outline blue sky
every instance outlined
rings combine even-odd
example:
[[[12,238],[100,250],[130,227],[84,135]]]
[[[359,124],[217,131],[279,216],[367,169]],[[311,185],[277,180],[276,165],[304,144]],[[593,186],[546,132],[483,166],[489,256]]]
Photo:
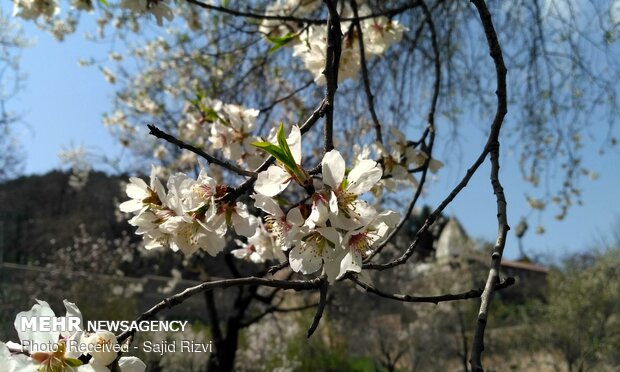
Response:
[[[60,43],[30,23],[21,22],[27,35],[35,41],[34,45],[22,52],[22,71],[28,75],[25,88],[12,104],[12,108],[23,114],[24,124],[18,127],[19,139],[27,154],[25,174],[44,173],[61,165],[57,154],[70,144],[83,145],[92,152],[114,155],[122,151],[101,123],[101,115],[110,105],[114,87],[106,83],[97,67],[82,68],[78,66],[77,59],[91,57],[106,57],[109,46],[85,41],[80,31]],[[612,228],[619,226],[620,197],[616,196],[620,188],[620,155],[617,149],[608,150],[605,155],[598,155],[599,144],[587,143],[583,162],[587,166],[601,175],[597,181],[583,180],[583,206],[573,206],[564,222],[554,220],[555,211],[548,211],[542,214],[533,213],[525,201],[525,194],[533,191],[522,179],[517,166],[518,159],[506,148],[502,149],[501,174],[508,202],[509,224],[515,228],[521,216],[529,215],[530,229],[523,242],[526,252],[556,257],[568,252],[581,251],[591,247],[602,237],[610,234]],[[470,235],[493,241],[497,230],[495,214],[495,200],[489,182],[489,165],[487,160],[468,186],[447,209],[445,213],[458,217]],[[430,190],[424,202],[436,206],[459,180],[478,154],[483,138],[479,130],[470,130],[462,141],[462,156],[449,156],[449,149],[439,148],[437,158],[447,157],[453,161],[460,159],[459,164],[452,163],[440,171],[438,180]],[[511,231],[507,244],[506,257],[515,258],[518,252],[516,239]],[[82,17],[81,29],[94,28],[88,17]],[[547,232],[542,235],[535,234],[534,229],[539,223],[544,225]]]

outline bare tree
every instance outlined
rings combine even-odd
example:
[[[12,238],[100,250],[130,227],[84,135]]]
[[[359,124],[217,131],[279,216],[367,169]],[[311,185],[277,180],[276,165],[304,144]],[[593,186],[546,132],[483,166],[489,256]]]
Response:
[[[9,108],[9,102],[22,88],[24,78],[19,69],[19,49],[27,45],[26,39],[22,35],[21,31],[17,25],[0,11],[0,181],[15,177],[20,172],[24,155],[19,147],[16,139],[13,135],[12,129],[19,119],[16,113]]]

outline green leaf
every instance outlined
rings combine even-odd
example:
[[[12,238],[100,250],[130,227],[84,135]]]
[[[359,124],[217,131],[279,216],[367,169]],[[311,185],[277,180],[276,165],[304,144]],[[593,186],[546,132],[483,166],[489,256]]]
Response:
[[[293,171],[296,169],[296,165],[292,157],[288,157],[284,151],[279,147],[271,143],[267,142],[253,142],[252,145],[268,153],[281,162],[291,171]]]
[[[279,146],[284,152],[286,156],[290,158],[293,163],[295,163],[295,160],[289,147],[284,133],[283,123],[281,122],[277,132],[277,139]]]
[[[78,360],[80,359],[70,358],[66,358],[64,359],[66,364],[72,367],[77,367],[83,365],[82,361]],[[102,0],[102,2],[104,1],[106,0]]]
[[[107,0],[100,0],[100,4],[101,3],[105,6],[109,6],[109,4]]]
[[[224,122],[214,109],[205,107],[201,107],[201,110],[205,113],[205,117],[207,121],[212,122],[219,120],[223,122]]]
[[[286,35],[281,37],[267,36],[267,39],[273,43],[272,47],[269,49],[269,53],[272,53],[276,51],[288,43],[292,40],[296,38],[296,34],[289,33]]]

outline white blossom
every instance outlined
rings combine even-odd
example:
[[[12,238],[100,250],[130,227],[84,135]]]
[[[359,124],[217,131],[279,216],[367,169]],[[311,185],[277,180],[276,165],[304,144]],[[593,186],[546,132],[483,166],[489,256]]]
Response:
[[[119,7],[123,8],[128,9],[137,13],[140,14],[148,13],[153,15],[156,19],[158,25],[163,27],[163,20],[164,18],[169,21],[173,20],[174,16],[172,11],[168,4],[170,2],[167,0],[122,0]]]
[[[391,211],[386,211],[378,215],[365,225],[353,230],[348,231],[344,237],[342,243],[346,250],[346,254],[340,263],[340,269],[339,276],[343,275],[347,272],[361,272],[362,266],[362,260],[370,251],[373,248],[382,242],[387,236],[388,231],[397,225],[400,219],[398,213]]]
[[[318,227],[306,230],[295,243],[294,248],[290,251],[289,260],[292,270],[306,274],[311,274],[323,268],[323,272],[327,275],[329,281],[333,283],[340,271],[340,261],[344,253],[346,253],[341,244],[341,236],[335,228],[331,227]]]
[[[32,20],[39,17],[50,18],[54,16],[60,12],[59,4],[57,0],[13,0],[13,15],[28,20]]]
[[[301,183],[305,181],[299,179],[300,177],[302,156],[301,149],[301,133],[299,127],[293,126],[289,135],[286,140],[299,171],[293,174],[290,173],[283,164],[272,165],[265,171],[259,173],[253,189],[258,193],[263,195],[272,197],[284,191],[290,183],[292,179],[296,179]]]

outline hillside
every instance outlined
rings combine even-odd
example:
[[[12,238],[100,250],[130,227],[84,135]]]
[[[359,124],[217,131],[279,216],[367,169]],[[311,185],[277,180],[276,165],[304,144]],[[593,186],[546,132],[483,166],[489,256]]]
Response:
[[[86,232],[92,236],[102,236],[112,238],[130,229],[129,224],[116,218],[115,202],[123,197],[119,177],[112,177],[100,172],[92,172],[85,187],[79,191],[69,186],[69,174],[57,171],[46,174],[22,177],[0,184],[0,249],[3,253],[3,261],[12,263],[44,265],[48,261],[50,250],[54,247],[63,247],[73,243],[73,237],[80,233],[80,225],[83,224]]]

